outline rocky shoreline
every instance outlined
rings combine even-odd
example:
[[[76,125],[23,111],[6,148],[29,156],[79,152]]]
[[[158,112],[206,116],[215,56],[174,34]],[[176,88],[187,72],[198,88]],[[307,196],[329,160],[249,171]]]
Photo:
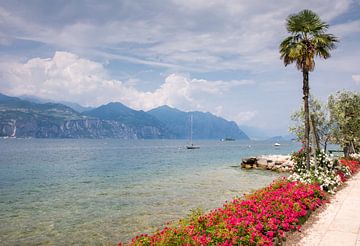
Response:
[[[294,164],[292,160],[291,162],[291,156],[289,155],[261,155],[263,156],[251,157],[243,159],[241,163],[241,167],[245,169],[258,169],[275,171],[280,172],[292,172],[294,167]]]

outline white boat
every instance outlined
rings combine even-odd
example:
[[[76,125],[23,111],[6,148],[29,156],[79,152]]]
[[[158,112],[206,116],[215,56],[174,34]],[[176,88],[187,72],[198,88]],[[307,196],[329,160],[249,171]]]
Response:
[[[191,114],[190,119],[190,144],[186,146],[186,149],[200,149],[200,146],[197,146],[192,143],[192,133],[193,121],[193,117]]]
[[[279,143],[275,143],[274,145],[275,147],[279,147],[281,145]]]
[[[186,148],[189,149],[200,149],[200,146],[196,146],[192,144],[191,145],[187,145]]]
[[[219,140],[223,142],[226,141],[235,141],[235,139],[233,138],[223,138]]]

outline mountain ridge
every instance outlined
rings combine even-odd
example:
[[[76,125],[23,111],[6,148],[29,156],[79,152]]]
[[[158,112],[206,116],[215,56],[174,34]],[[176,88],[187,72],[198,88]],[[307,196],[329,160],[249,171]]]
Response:
[[[119,102],[112,102],[81,113],[66,105],[52,102],[42,103],[33,102],[16,97],[11,97],[0,93],[0,137],[23,137],[46,138],[110,138],[133,139],[185,139],[189,137],[189,123],[188,119],[190,114],[194,116],[193,135],[193,139],[217,139],[229,137],[240,139],[249,139],[245,133],[233,122],[224,119],[211,114],[197,111],[191,112],[186,112],[164,105],[146,112],[142,110],[134,110]]]
[[[193,111],[187,112],[181,111],[175,108],[172,108],[166,105],[164,105],[148,111],[147,112],[157,118],[162,122],[173,132],[177,132],[177,138],[181,138],[183,139],[189,137],[189,130],[188,132],[190,121],[189,121],[191,114],[193,118],[193,139],[218,139],[225,138],[246,139],[250,139],[237,125],[234,121],[229,121],[220,117],[214,115],[208,112]]]

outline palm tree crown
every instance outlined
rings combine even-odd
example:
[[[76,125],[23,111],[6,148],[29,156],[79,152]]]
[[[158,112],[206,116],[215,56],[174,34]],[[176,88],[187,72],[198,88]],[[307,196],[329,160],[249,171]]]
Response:
[[[330,57],[330,50],[335,49],[335,43],[339,41],[334,35],[325,33],[330,26],[321,20],[318,15],[310,10],[303,10],[297,14],[291,15],[287,18],[287,31],[292,34],[281,42],[280,47],[281,60],[283,59],[285,66],[295,62],[298,69],[304,71],[313,71],[315,66],[315,62],[314,60],[316,56],[326,59]]]

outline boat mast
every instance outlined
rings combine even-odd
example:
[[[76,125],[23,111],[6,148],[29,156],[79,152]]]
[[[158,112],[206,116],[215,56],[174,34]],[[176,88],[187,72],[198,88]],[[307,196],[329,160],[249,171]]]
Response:
[[[192,134],[193,120],[193,116],[191,113],[190,118],[190,143],[192,146]]]

